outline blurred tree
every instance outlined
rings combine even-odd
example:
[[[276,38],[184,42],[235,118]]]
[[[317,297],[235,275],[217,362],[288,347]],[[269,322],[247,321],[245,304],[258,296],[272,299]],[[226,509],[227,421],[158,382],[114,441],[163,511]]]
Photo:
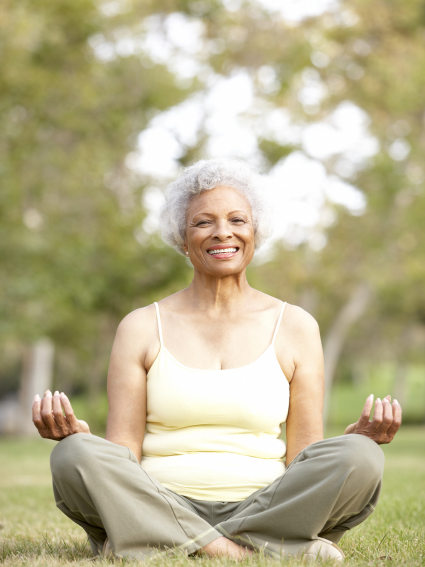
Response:
[[[0,261],[2,266],[0,290],[0,334],[2,341],[14,339],[30,344],[44,336],[50,336],[57,344],[74,348],[78,378],[88,382],[96,392],[103,375],[117,321],[129,311],[150,301],[151,294],[158,294],[173,281],[176,286],[186,280],[187,268],[184,260],[162,246],[156,238],[136,239],[144,214],[141,201],[144,182],[125,166],[126,155],[134,146],[138,135],[153,113],[182,101],[190,91],[177,85],[175,77],[164,65],[142,64],[137,56],[99,58],[89,44],[93,37],[108,36],[136,16],[144,18],[157,8],[142,1],[131,11],[110,18],[91,0],[63,0],[56,2],[4,1],[0,8],[2,67],[0,75],[0,126],[2,133],[0,148]]]
[[[313,251],[306,243],[291,251],[278,243],[273,260],[252,270],[250,277],[265,291],[306,307],[318,318],[322,328],[327,361],[327,382],[330,387],[341,353],[389,356],[389,349],[403,362],[406,357],[421,359],[421,340],[406,349],[406,339],[424,326],[425,314],[423,247],[424,170],[422,156],[424,148],[424,11],[418,0],[367,3],[363,0],[344,0],[336,11],[290,26],[255,2],[245,1],[238,10],[219,1],[170,0],[96,3],[92,0],[62,0],[58,3],[5,0],[0,7],[2,70],[0,74],[0,178],[0,261],[3,267],[0,289],[0,338],[30,342],[47,334],[60,346],[58,376],[73,376],[99,390],[116,324],[125,313],[185,284],[190,275],[185,261],[140,228],[144,213],[141,198],[147,182],[127,166],[126,155],[136,147],[137,135],[157,112],[184,101],[194,90],[207,89],[208,79],[197,78],[189,86],[171,65],[156,63],[146,50],[134,48],[146,39],[143,24],[151,21],[165,34],[168,14],[183,14],[202,29],[201,45],[190,54],[202,72],[229,75],[242,68],[252,78],[260,108],[286,108],[300,125],[323,120],[343,102],[350,101],[365,110],[370,119],[370,130],[379,142],[379,152],[362,165],[354,161],[344,172],[338,154],[322,160],[328,170],[363,190],[368,202],[365,214],[359,217],[329,203],[337,212],[335,224],[322,228],[329,242],[321,251]],[[265,170],[280,162],[298,145],[270,139],[261,131],[258,142]],[[195,144],[181,147],[180,163],[187,164],[202,156],[209,138],[203,130]],[[313,75],[323,97],[318,105],[303,105],[304,77]],[[386,349],[389,340],[394,348]]]
[[[425,328],[423,282],[425,278],[424,250],[425,171],[422,158],[425,144],[425,108],[422,94],[425,84],[425,52],[422,47],[425,34],[425,14],[422,3],[417,0],[367,3],[362,0],[345,0],[337,11],[305,22],[302,26],[310,48],[305,66],[313,69],[325,94],[315,109],[303,107],[299,93],[300,83],[295,78],[281,103],[281,91],[271,97],[275,103],[288,105],[293,113],[309,121],[323,120],[340,104],[348,101],[365,110],[370,119],[370,130],[379,142],[379,152],[360,167],[354,155],[350,168],[344,172],[338,154],[322,160],[329,173],[341,175],[361,189],[367,198],[367,210],[362,216],[352,216],[339,207],[335,224],[326,230],[327,244],[322,251],[305,254],[302,248],[292,252],[281,249],[273,262],[257,270],[257,278],[263,271],[262,282],[272,291],[281,288],[299,304],[306,292],[315,291],[315,316],[319,318],[324,338],[327,391],[329,395],[336,368],[347,338],[351,336],[351,352],[357,356],[393,356],[403,368],[407,360],[423,360],[424,345],[423,333],[416,333],[417,341],[406,341],[406,336],[412,337],[418,328]],[[353,335],[353,324],[358,326],[358,336]],[[315,256],[313,273],[311,258]]]
[[[158,64],[140,44],[146,40],[146,23],[156,28],[165,46],[168,14],[184,14],[204,29],[203,45],[193,57],[216,73],[229,74],[239,66],[254,71],[267,62],[277,62],[273,44],[279,37],[290,65],[283,73],[282,88],[288,88],[292,74],[306,63],[308,51],[298,31],[280,37],[281,26],[260,9],[228,11],[221,2],[192,2],[173,0],[153,3],[142,0],[127,3],[86,0],[62,0],[58,3],[6,0],[0,8],[2,71],[0,75],[0,125],[3,133],[0,150],[0,172],[2,188],[0,199],[0,260],[2,267],[0,294],[0,335],[3,340],[16,340],[30,344],[47,335],[59,346],[59,386],[76,380],[89,383],[93,393],[99,390],[116,324],[126,312],[182,285],[188,280],[188,265],[171,250],[163,247],[156,236],[150,237],[140,228],[144,213],[140,198],[148,181],[126,166],[126,155],[136,147],[137,136],[154,114],[182,101],[195,90],[206,86],[196,79],[189,88],[167,64]],[[200,156],[205,137],[196,146],[184,148],[180,160],[184,164]],[[271,163],[290,151],[263,141]]]
[[[331,230],[326,253],[334,257],[338,250],[350,260],[345,263],[345,273],[350,277],[354,290],[363,285],[373,290],[374,306],[369,303],[361,329],[372,343],[369,352],[389,341],[392,345],[391,349],[400,363],[405,363],[412,355],[403,338],[407,328],[424,325],[425,298],[421,283],[425,278],[425,266],[422,260],[424,252],[424,227],[421,211],[425,210],[425,171],[423,167],[425,108],[421,94],[425,85],[425,53],[422,46],[425,33],[425,16],[422,3],[415,1],[376,2],[373,6],[360,0],[354,0],[343,4],[353,17],[353,25],[345,29],[338,25],[323,32],[324,41],[336,48],[329,65],[321,71],[323,79],[328,85],[338,76],[344,86],[340,94],[333,93],[328,104],[333,105],[342,100],[351,100],[367,112],[371,120],[371,130],[380,143],[380,151],[365,168],[354,175],[353,180],[366,194],[368,202],[366,215]],[[378,325],[370,320],[370,315],[376,318]],[[367,329],[373,329],[373,336]]]

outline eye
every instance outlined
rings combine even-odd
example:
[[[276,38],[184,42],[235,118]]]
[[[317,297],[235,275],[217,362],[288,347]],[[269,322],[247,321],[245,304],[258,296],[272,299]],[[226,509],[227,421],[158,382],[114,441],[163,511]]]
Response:
[[[237,223],[238,224],[245,223],[245,221],[243,219],[239,218],[234,218],[230,220],[232,221],[231,222]]]
[[[196,227],[205,225],[209,223],[209,221],[205,220],[201,220],[203,221],[200,221],[195,225]]]

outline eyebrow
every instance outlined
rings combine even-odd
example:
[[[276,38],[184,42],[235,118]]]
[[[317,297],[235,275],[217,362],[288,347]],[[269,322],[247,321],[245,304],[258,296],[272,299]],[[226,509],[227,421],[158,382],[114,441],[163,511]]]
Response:
[[[196,213],[193,218],[194,218],[199,215],[203,215],[213,217],[211,216],[215,216],[211,213],[201,212],[197,213]],[[237,213],[248,214],[244,211],[240,210],[235,210],[228,213],[230,215]]]

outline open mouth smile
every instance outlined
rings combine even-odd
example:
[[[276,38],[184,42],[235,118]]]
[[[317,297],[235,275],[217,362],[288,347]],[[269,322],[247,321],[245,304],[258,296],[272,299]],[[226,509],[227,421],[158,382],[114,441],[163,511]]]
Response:
[[[222,246],[223,247],[217,246],[219,247],[213,247],[207,250],[207,253],[217,259],[231,258],[232,257],[236,255],[240,248],[236,247],[232,247],[230,246],[226,247]]]

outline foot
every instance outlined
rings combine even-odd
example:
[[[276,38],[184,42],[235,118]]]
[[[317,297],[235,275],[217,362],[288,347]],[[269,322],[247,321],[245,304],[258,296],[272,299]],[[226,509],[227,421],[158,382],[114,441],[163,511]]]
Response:
[[[253,551],[241,546],[222,536],[213,541],[202,548],[205,553],[210,557],[229,557],[237,560],[241,560],[253,554]]]
[[[320,559],[326,560],[331,559],[338,561],[344,561],[345,556],[342,550],[334,543],[326,539],[322,538],[318,538],[308,549],[303,555],[303,561],[305,562],[316,561]]]

